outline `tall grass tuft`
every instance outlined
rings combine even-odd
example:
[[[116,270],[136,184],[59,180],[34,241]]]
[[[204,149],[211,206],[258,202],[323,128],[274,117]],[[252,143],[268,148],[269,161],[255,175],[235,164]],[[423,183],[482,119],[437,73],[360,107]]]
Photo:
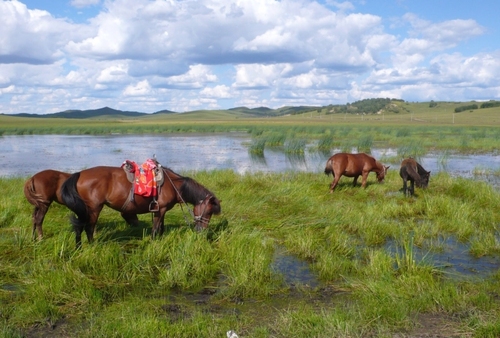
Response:
[[[370,153],[373,145],[373,137],[370,135],[365,135],[358,140],[357,148],[358,152],[363,152]]]
[[[335,141],[331,135],[325,135],[321,137],[318,142],[318,150],[324,152],[330,152],[331,150],[335,145]]]
[[[273,240],[267,238],[259,231],[249,231],[239,227],[238,231],[228,232],[224,233],[219,240],[221,255],[222,272],[223,276],[222,283],[221,295],[225,297],[247,297],[252,295],[263,296],[269,296],[278,291],[283,280],[270,269],[274,248]]]
[[[283,132],[271,132],[266,135],[266,140],[267,144],[271,147],[279,147],[284,146],[286,139],[286,134]]]
[[[412,157],[418,160],[421,156],[425,155],[427,151],[423,146],[422,148],[422,143],[417,142],[416,140],[412,140],[412,141],[402,145],[397,148],[397,153],[401,158],[405,158]]]
[[[287,154],[304,154],[307,143],[304,139],[298,139],[292,138],[294,139],[288,139],[285,143],[284,152]]]
[[[257,139],[253,139],[249,147],[249,150],[250,154],[257,155],[263,155],[267,141],[267,139],[263,138],[259,138]]]

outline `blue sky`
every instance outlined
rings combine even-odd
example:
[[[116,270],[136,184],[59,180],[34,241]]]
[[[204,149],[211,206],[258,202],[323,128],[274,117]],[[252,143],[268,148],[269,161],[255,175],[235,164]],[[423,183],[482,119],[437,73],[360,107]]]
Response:
[[[283,106],[344,104],[367,98],[388,97],[412,101],[459,101],[500,99],[500,25],[497,20],[500,4],[497,0],[474,2],[450,0],[359,0],[345,1],[319,0],[72,0],[0,1],[0,20],[4,23],[0,29],[0,113],[51,113],[72,109],[94,109],[104,107],[150,113],[165,109],[181,112],[200,109],[225,109],[239,106],[279,108]]]

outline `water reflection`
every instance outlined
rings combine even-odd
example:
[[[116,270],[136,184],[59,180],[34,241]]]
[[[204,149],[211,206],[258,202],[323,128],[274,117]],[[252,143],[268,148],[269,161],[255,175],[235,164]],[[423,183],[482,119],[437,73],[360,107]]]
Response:
[[[299,171],[314,172],[323,172],[326,161],[332,154],[342,150],[334,148],[330,153],[313,151],[307,146],[304,154],[285,154],[282,149],[265,149],[263,156],[250,154],[248,147],[251,142],[251,136],[243,133],[225,133],[223,134],[183,134],[161,135],[113,135],[101,136],[71,135],[48,135],[6,136],[0,137],[0,160],[4,165],[0,166],[0,176],[28,176],[48,168],[72,172],[99,165],[119,166],[126,158],[140,163],[155,154],[161,163],[178,171],[193,171],[220,169],[231,169],[238,173]],[[470,178],[475,177],[478,172],[485,174],[481,178],[495,182],[499,181],[489,174],[500,169],[500,156],[496,154],[462,155],[438,154],[428,154],[418,160],[424,167],[434,173],[445,170],[452,175]],[[397,149],[371,149],[371,154],[377,158],[397,158]]]

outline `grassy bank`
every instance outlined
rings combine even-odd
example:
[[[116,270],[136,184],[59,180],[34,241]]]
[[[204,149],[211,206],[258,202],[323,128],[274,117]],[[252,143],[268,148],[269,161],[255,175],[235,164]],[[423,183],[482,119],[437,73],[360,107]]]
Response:
[[[222,337],[232,328],[242,337],[391,337],[397,334],[418,334],[432,322],[439,333],[459,336],[496,337],[500,334],[499,274],[500,241],[498,237],[500,194],[484,183],[439,174],[432,177],[427,191],[417,190],[417,198],[405,198],[400,191],[402,184],[396,170],[390,169],[385,183],[379,185],[371,175],[367,189],[351,187],[351,179],[342,178],[334,194],[327,194],[331,178],[319,173],[250,174],[241,176],[230,171],[191,172],[187,174],[213,190],[222,201],[222,215],[214,218],[207,233],[195,233],[185,223],[181,208],[176,207],[166,215],[167,233],[155,241],[149,238],[151,215],[142,215],[140,227],[130,229],[115,211],[105,209],[101,214],[95,243],[76,251],[66,208],[55,204],[46,216],[43,241],[34,243],[31,238],[31,207],[24,199],[22,188],[24,178],[0,179],[0,318],[0,337],[17,337],[33,335],[113,337],[163,336],[174,337]],[[453,262],[437,261],[433,258],[446,252],[450,241],[461,245],[468,260],[490,258],[496,263],[488,272],[464,274],[457,271]],[[290,276],[290,272],[276,267],[277,254],[291,257],[305,263],[317,283],[301,282],[300,276]]]

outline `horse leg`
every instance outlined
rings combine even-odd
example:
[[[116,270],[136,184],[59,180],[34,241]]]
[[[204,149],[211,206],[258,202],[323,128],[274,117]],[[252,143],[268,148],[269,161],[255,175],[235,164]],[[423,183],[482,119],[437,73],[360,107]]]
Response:
[[[156,212],[153,213],[153,218],[152,237],[156,239],[156,236],[161,236],[164,232],[164,216],[166,212],[166,208],[160,208],[160,210]]]
[[[35,239],[35,233],[36,231],[37,235],[38,240],[42,240],[43,236],[42,226],[45,215],[47,213],[50,203],[49,205],[43,204],[38,205],[40,206],[35,206],[32,216],[33,228],[32,234],[34,239]]]
[[[361,187],[364,188],[366,187],[367,179],[369,172],[368,173],[362,172],[362,176],[361,174],[362,180]],[[353,185],[356,186],[359,175],[357,176],[356,176],[354,180]]]
[[[75,234],[76,248],[79,249],[81,248],[81,235],[84,229],[85,225],[83,223],[73,222],[75,223],[71,222],[73,223],[73,227]]]
[[[408,189],[407,182],[407,178],[405,177],[403,177],[403,192],[406,197],[407,195]]]
[[[414,180],[410,180],[410,195],[413,196],[414,194]]]
[[[335,175],[334,173],[334,179],[331,184],[330,187],[330,193],[332,193],[337,185],[341,176],[342,175]]]
[[[103,206],[98,206],[98,207],[89,212],[89,219],[87,223],[85,225],[85,230],[87,238],[89,243],[92,243],[94,239],[95,229],[96,231],[96,225],[100,212],[101,211]]]
[[[122,212],[121,215],[124,220],[131,226],[134,227],[139,225],[139,221],[137,215],[138,214],[131,214]]]

